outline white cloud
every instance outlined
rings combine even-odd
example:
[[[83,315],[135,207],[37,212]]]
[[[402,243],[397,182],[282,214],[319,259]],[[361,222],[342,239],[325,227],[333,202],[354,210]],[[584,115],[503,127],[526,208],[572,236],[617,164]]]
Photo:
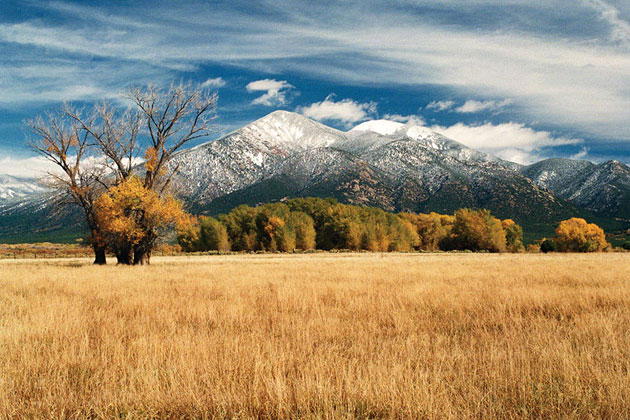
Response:
[[[31,178],[33,179],[45,177],[49,173],[54,173],[59,172],[58,166],[42,157],[15,158],[7,156],[0,159],[0,175],[7,175],[22,178]]]
[[[389,114],[383,115],[383,119],[391,121],[421,126],[425,126],[426,122],[422,116],[418,115],[411,115]]]
[[[504,100],[499,102],[490,100],[486,101],[469,100],[459,107],[455,108],[455,111],[461,113],[476,113],[484,111],[497,111],[511,104],[513,101],[509,99]]]
[[[216,77],[218,78],[211,78],[202,83],[202,87],[216,88],[220,88],[226,85],[226,81],[221,77]]]
[[[305,107],[298,108],[297,111],[310,118],[320,121],[338,121],[347,126],[357,122],[365,120],[372,117],[376,114],[376,108],[377,104],[373,102],[365,103],[360,103],[347,98],[336,102],[333,95],[329,95],[324,101],[317,102]]]
[[[455,102],[451,100],[443,100],[439,101],[433,101],[430,103],[426,105],[426,109],[429,109],[437,111],[445,111],[451,109],[455,104]]]
[[[469,125],[458,123],[449,127],[436,126],[430,127],[435,131],[474,149],[492,154],[506,160],[524,164],[535,162],[543,157],[543,148],[565,145],[573,145],[580,144],[584,140],[562,137],[557,137],[546,131],[538,131],[519,123],[510,122],[496,125],[489,123],[481,125]]]
[[[54,163],[41,156],[37,156],[21,158],[8,156],[0,158],[0,175],[7,175],[20,178],[38,179],[45,178],[50,174],[63,174],[62,170]],[[87,168],[100,168],[107,172],[110,170],[107,166],[109,162],[105,156],[101,155],[99,156],[87,156],[82,159],[82,167]],[[131,161],[134,166],[143,163],[144,159],[136,157]]]
[[[522,120],[540,121],[626,142],[630,137],[630,92],[627,88],[627,78],[630,71],[630,55],[627,48],[620,48],[619,42],[628,38],[627,6],[618,0],[616,7],[602,0],[585,0],[572,4],[568,13],[565,0],[535,1],[523,10],[521,2],[492,0],[467,2],[466,12],[473,19],[444,24],[421,13],[409,13],[406,0],[385,6],[369,0],[360,8],[351,2],[313,4],[307,9],[295,0],[270,0],[265,3],[270,13],[262,19],[236,7],[190,2],[177,8],[144,8],[133,6],[115,10],[104,7],[85,7],[61,2],[31,3],[25,7],[54,8],[67,19],[25,21],[17,23],[0,23],[0,52],[6,59],[0,66],[0,103],[20,103],[75,94],[77,90],[62,92],[68,86],[96,88],[94,97],[141,79],[153,81],[170,80],[178,70],[194,71],[203,63],[224,63],[272,73],[298,72],[313,78],[378,86],[405,85],[440,85],[461,94],[483,94],[489,97],[510,97],[517,104]],[[495,26],[473,25],[491,6],[499,6],[507,12],[522,12],[525,24],[508,26],[500,18]],[[81,77],[49,75],[71,55],[74,74]],[[593,10],[612,27],[609,39],[597,33]],[[439,6],[444,16],[460,11],[461,1],[442,1]],[[26,62],[42,67],[34,82],[20,73]],[[567,19],[567,31],[544,25],[546,15],[556,24],[558,18]],[[413,1],[416,7],[436,7],[434,1]],[[585,31],[570,31],[581,26]]]
[[[287,103],[287,94],[289,90],[295,88],[286,81],[280,81],[273,79],[264,79],[251,82],[246,86],[247,92],[259,92],[264,91],[266,93],[252,101],[252,104],[271,106],[283,105]]]
[[[582,149],[578,152],[574,154],[569,157],[570,159],[574,159],[578,160],[583,159],[587,156],[590,149],[587,147],[582,147]]]

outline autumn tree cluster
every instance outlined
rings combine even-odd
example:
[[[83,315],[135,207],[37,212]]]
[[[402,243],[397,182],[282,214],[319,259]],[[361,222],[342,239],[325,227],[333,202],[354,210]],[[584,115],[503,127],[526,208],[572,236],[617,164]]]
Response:
[[[74,205],[82,209],[90,234],[88,238],[94,250],[96,264],[106,264],[106,251],[113,253],[120,264],[142,264],[150,262],[151,253],[159,238],[170,228],[187,224],[187,216],[181,205],[168,191],[178,166],[169,164],[175,153],[191,141],[209,134],[216,105],[216,95],[194,86],[179,84],[163,90],[153,86],[129,89],[125,94],[130,106],[125,106],[103,103],[85,111],[66,104],[60,109],[26,122],[32,133],[31,148],[57,166],[57,170],[49,172],[50,184],[57,193],[56,198],[60,205]]]
[[[185,251],[205,251],[214,250],[291,252],[295,250],[331,249],[363,250],[383,252],[391,251],[438,250],[463,250],[497,252],[519,252],[523,250],[522,229],[510,219],[502,221],[493,217],[489,211],[464,209],[458,211],[453,215],[400,213],[396,214],[372,207],[364,207],[342,204],[333,199],[301,198],[253,207],[242,205],[217,218],[202,217],[179,230],[178,237],[179,243]]]

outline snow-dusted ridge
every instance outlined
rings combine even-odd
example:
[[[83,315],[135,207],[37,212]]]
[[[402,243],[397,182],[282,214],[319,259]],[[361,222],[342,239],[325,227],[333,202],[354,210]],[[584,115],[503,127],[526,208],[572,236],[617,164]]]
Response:
[[[173,181],[173,190],[192,212],[216,213],[228,211],[237,204],[251,204],[304,196],[330,196],[349,203],[377,206],[389,210],[450,212],[461,207],[488,208],[499,216],[543,223],[570,215],[574,209],[566,201],[556,200],[556,195],[602,213],[619,212],[630,186],[630,167],[616,162],[598,165],[576,161],[549,162],[538,167],[525,167],[470,148],[433,131],[428,127],[385,120],[366,121],[347,131],[337,130],[293,112],[276,111],[220,138],[177,153],[170,165],[179,165],[179,172]],[[7,213],[14,217],[20,212],[47,211],[40,203],[47,203],[33,186],[32,195],[26,187],[18,191],[15,185],[0,180],[0,222]],[[598,167],[586,177],[579,176],[581,167]],[[556,191],[556,186],[570,185],[566,192],[561,188]],[[593,207],[593,203],[605,203],[605,206]],[[13,204],[6,205],[9,195]]]
[[[35,180],[26,178],[19,178],[7,175],[0,174],[0,204],[12,201],[21,200],[45,191],[46,189]]]

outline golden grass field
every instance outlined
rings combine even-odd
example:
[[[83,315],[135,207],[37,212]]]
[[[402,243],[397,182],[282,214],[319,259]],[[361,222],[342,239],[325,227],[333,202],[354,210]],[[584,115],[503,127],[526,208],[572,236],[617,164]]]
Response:
[[[0,418],[410,418],[505,418],[630,418],[630,254],[581,255],[397,254],[337,254],[155,258],[151,267],[92,267],[87,260],[0,260]]]

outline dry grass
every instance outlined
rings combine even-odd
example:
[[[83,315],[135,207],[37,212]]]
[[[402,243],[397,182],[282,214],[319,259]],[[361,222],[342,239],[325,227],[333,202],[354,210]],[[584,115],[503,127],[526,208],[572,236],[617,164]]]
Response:
[[[630,254],[568,255],[316,255],[294,256],[236,256],[156,259],[152,267],[92,267],[85,261],[0,261],[0,417],[67,418],[101,417],[244,418],[630,418]]]

